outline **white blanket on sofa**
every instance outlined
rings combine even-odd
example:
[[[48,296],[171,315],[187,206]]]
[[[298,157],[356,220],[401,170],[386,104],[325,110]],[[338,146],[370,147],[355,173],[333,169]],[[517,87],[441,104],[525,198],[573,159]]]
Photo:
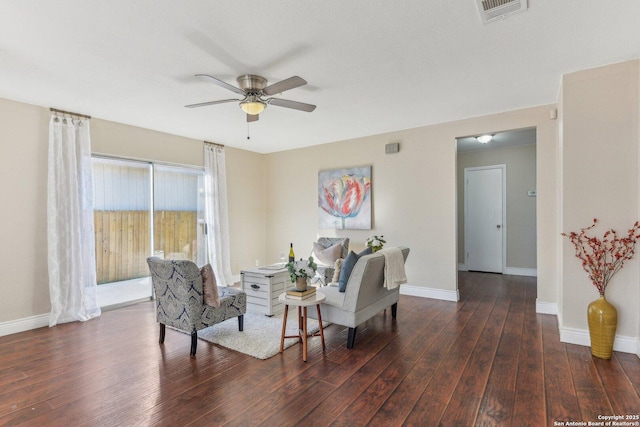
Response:
[[[388,289],[394,289],[407,282],[405,267],[404,257],[401,250],[397,247],[383,248],[378,252],[384,255],[385,259],[384,276],[384,287]]]

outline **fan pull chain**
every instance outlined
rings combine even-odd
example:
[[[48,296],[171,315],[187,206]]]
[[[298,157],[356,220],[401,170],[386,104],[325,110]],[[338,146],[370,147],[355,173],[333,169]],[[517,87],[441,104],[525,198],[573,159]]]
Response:
[[[247,125],[247,140],[250,140],[250,126],[248,122]]]

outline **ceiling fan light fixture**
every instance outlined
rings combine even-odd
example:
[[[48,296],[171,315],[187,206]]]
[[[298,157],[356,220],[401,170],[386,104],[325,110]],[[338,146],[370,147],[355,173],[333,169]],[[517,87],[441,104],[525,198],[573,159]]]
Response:
[[[298,76],[294,76],[289,78],[267,86],[267,80],[263,77],[249,74],[240,76],[235,80],[238,82],[239,87],[231,85],[213,76],[206,74],[196,74],[196,76],[208,77],[217,85],[244,97],[241,99],[226,99],[185,105],[186,108],[195,108],[231,102],[239,102],[239,106],[246,115],[246,119],[247,123],[254,122],[259,120],[259,114],[263,112],[267,106],[272,104],[276,106],[307,112],[311,112],[315,110],[315,105],[279,98],[275,98],[272,96],[307,84],[305,80]]]
[[[492,140],[493,136],[493,135],[486,134],[476,137],[476,138],[479,143],[486,144]]]
[[[251,100],[249,101],[241,102],[240,107],[246,114],[253,115],[257,115],[261,113],[265,109],[266,105],[265,103],[258,100]]]

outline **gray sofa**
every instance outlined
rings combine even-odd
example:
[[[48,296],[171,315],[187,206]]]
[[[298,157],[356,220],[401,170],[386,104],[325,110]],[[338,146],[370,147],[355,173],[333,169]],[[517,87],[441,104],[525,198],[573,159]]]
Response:
[[[325,321],[344,326],[349,328],[347,344],[347,348],[353,348],[357,327],[387,307],[392,307],[392,317],[396,318],[397,304],[399,300],[399,287],[391,290],[387,289],[383,286],[384,280],[384,271],[385,257],[378,252],[361,257],[356,263],[348,280],[345,292],[341,293],[336,286],[321,287],[318,291],[326,295],[326,301],[320,305],[322,318]],[[405,247],[400,247],[404,257],[405,263],[410,250]],[[309,317],[318,318],[312,310],[308,312]]]

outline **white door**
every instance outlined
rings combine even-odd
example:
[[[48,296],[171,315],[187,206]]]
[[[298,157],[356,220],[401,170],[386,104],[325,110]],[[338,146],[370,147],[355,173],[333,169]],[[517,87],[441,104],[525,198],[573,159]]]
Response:
[[[503,273],[505,230],[505,164],[487,167],[465,168],[465,245],[466,265],[468,270],[499,273]]]

